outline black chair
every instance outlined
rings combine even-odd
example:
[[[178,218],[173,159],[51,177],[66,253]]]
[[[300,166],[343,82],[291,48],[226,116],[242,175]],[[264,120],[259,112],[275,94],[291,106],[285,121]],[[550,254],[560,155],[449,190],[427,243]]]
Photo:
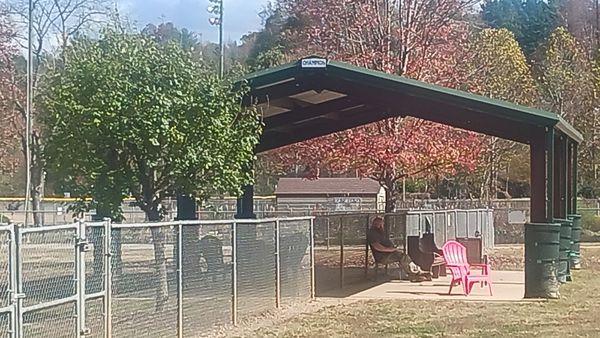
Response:
[[[389,263],[388,259],[389,255],[390,254],[384,254],[380,256],[379,260],[375,254],[375,252],[379,251],[375,250],[371,244],[369,244],[369,248],[372,254],[375,265],[375,278],[376,280],[379,274],[379,265],[384,265],[385,269],[385,273],[387,276]]]
[[[428,253],[432,253],[434,257],[434,261],[431,268],[432,276],[435,278],[446,275],[446,270],[445,265],[439,257],[443,257],[443,251],[437,247],[433,233],[424,233],[421,238],[419,247],[422,252]]]
[[[432,252],[422,251],[423,247],[421,245],[421,238],[418,236],[407,236],[407,252],[412,261],[417,265],[424,271],[430,271],[434,260],[434,256]]]
[[[412,261],[419,266],[421,270],[431,272],[433,278],[446,275],[445,266],[442,260],[435,257],[441,257],[437,248],[432,234],[424,234],[425,238],[421,238],[418,236],[407,236],[407,252]]]
[[[480,237],[473,238],[461,237],[457,237],[455,240],[467,248],[467,260],[469,264],[481,264],[485,263],[487,257],[483,256],[482,238]]]

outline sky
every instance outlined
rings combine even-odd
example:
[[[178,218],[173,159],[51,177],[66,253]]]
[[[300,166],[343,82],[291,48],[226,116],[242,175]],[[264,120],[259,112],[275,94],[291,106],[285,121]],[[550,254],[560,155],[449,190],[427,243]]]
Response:
[[[218,41],[218,28],[209,24],[208,20],[211,15],[207,12],[207,8],[210,4],[208,0],[117,0],[120,12],[128,16],[134,23],[137,28],[142,28],[149,23],[173,22],[178,27],[187,29],[200,34],[203,41]],[[224,41],[240,40],[241,36],[251,31],[258,31],[261,27],[261,20],[257,14],[270,0],[224,0]]]

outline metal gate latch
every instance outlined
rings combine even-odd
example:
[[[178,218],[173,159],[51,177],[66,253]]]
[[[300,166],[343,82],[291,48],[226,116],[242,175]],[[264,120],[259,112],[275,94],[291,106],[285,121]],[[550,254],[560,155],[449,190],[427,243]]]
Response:
[[[85,252],[91,251],[92,247],[90,243],[86,240],[80,240],[82,239],[78,240],[76,245],[80,248],[80,251]]]

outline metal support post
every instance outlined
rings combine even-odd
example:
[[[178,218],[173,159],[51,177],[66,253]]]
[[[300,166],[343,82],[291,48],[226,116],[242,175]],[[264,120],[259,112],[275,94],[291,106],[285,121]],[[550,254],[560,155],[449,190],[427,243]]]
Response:
[[[16,288],[12,296],[12,301],[15,306],[15,329],[14,336],[17,338],[23,338],[23,299],[26,295],[23,293],[22,268],[22,259],[21,255],[22,241],[22,237],[19,226],[18,224],[14,224],[14,234],[15,238],[13,248],[14,260],[13,258],[14,268],[14,284]]]
[[[340,289],[343,288],[344,272],[344,233],[343,229],[344,227],[343,222],[343,218],[341,215],[340,218],[339,232],[340,250],[340,254],[339,275],[339,283]]]
[[[77,307],[76,316],[76,324],[77,336],[84,336],[90,333],[90,331],[86,326],[86,315],[85,292],[85,273],[86,269],[85,258],[85,252],[89,250],[90,247],[86,235],[86,224],[82,218],[77,221],[77,231],[76,229],[77,238],[75,250],[76,260],[76,285],[77,299],[76,303]]]
[[[369,256],[369,245],[368,240],[365,239],[365,248],[364,267],[364,274],[365,280],[368,276],[368,272]],[[369,215],[366,215],[365,230],[365,234],[367,234],[369,230],[370,219]]]
[[[178,309],[177,316],[177,334],[179,338],[183,338],[183,263],[182,265],[183,259],[183,244],[182,246],[183,238],[183,226],[180,222],[178,225],[177,240],[177,279],[178,277],[177,286],[177,305]]]
[[[232,321],[233,325],[237,325],[237,242],[237,223],[233,221],[232,226],[232,234],[231,238],[232,244]]]
[[[578,193],[577,189],[578,175],[578,145],[575,141],[573,144],[572,157],[572,194],[573,198],[572,205],[572,212],[573,214],[577,214],[577,197]]]
[[[104,218],[104,258],[104,274],[105,296],[103,305],[104,309],[105,324],[104,331],[104,337],[108,338],[112,337],[112,262],[112,255],[111,251],[112,241],[112,226],[110,218]]]
[[[281,281],[280,258],[280,221],[281,220],[277,219],[275,225],[275,242],[276,250],[275,254],[276,262],[276,271],[275,288],[276,308],[280,308],[281,302]]]
[[[315,299],[315,268],[314,247],[314,218],[311,218],[310,221],[310,257],[311,281],[311,299]]]
[[[469,227],[470,223],[469,220],[469,210],[465,210],[465,230],[466,238],[469,238]]]
[[[10,252],[9,263],[10,285],[10,300],[13,307],[11,314],[11,337],[22,337],[22,317],[20,309],[20,300],[22,297],[20,283],[20,275],[18,265],[18,251],[20,247],[17,242],[18,236],[19,238],[18,225],[14,223],[10,231],[10,246],[9,248]]]

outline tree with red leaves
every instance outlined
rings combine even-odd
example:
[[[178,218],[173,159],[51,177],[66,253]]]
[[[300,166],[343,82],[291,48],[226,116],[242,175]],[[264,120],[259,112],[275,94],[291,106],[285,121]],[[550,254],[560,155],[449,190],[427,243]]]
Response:
[[[17,97],[20,97],[22,93],[20,92],[16,82],[16,75],[14,62],[17,55],[17,49],[15,45],[15,33],[12,28],[7,12],[0,7],[0,173],[6,173],[10,174],[14,173],[18,159],[18,151],[19,147],[17,129],[15,125],[15,110],[14,103]]]
[[[470,0],[411,0],[407,1],[385,0],[303,0],[297,1],[281,0],[280,4],[294,20],[299,28],[287,32],[288,39],[295,42],[297,56],[312,54],[325,55],[332,59],[349,62],[356,65],[456,88],[462,81],[460,72],[455,71],[466,50],[467,26],[461,19],[463,11],[474,2]],[[289,166],[301,165],[307,168],[306,177],[318,177],[321,169],[335,174],[354,173],[377,180],[386,191],[386,212],[393,211],[400,192],[399,183],[406,177],[424,177],[433,172],[437,175],[451,174],[458,169],[472,170],[476,166],[481,142],[480,137],[475,134],[435,123],[411,118],[392,118],[365,126],[312,140],[277,150],[267,155],[273,161]]]

